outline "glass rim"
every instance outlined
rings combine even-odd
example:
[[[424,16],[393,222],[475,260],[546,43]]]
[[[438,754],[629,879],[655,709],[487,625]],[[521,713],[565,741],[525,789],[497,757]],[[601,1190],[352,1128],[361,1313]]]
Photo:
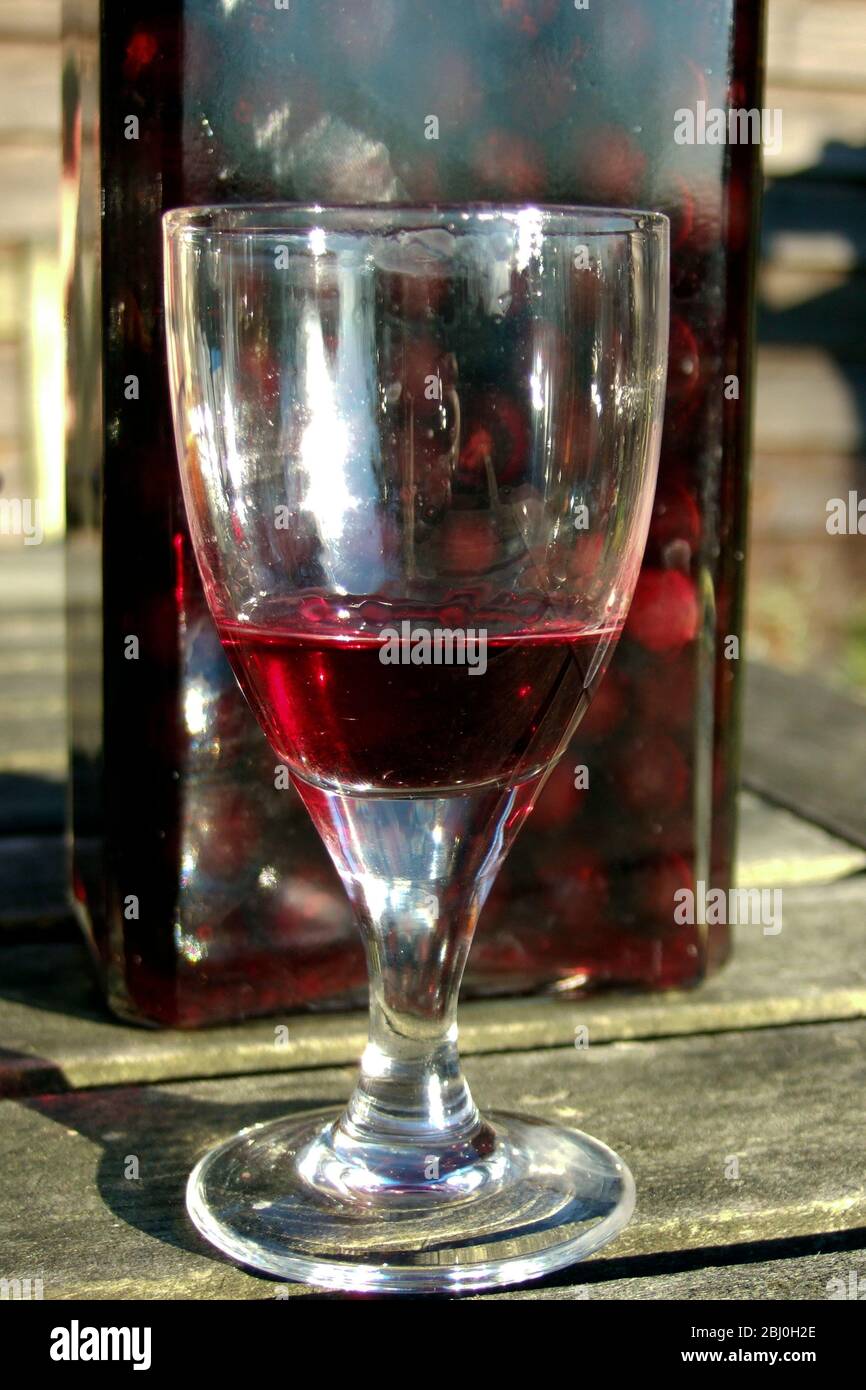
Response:
[[[531,213],[551,223],[550,231],[562,230],[573,235],[610,236],[667,232],[671,222],[666,214],[652,210],[591,205],[536,202],[487,202],[414,204],[402,202],[383,202],[357,204],[272,201],[268,202],[189,205],[167,210],[162,217],[164,232],[169,238],[215,233],[221,236],[264,235],[303,235],[319,229],[336,234],[354,230],[373,235],[394,235],[406,231],[457,229],[453,224],[501,220],[512,222]]]

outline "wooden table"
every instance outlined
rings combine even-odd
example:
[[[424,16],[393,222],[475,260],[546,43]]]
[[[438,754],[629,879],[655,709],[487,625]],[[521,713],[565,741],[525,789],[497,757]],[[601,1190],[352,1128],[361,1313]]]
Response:
[[[481,1297],[521,1299],[827,1299],[833,1281],[866,1272],[866,1173],[864,1169],[864,1084],[866,1080],[866,815],[863,803],[866,709],[799,680],[756,668],[748,686],[739,883],[784,889],[783,930],[773,937],[752,926],[739,928],[733,962],[698,991],[664,995],[600,995],[577,1004],[546,998],[467,1003],[462,1009],[461,1034],[469,1081],[481,1105],[517,1108],[582,1126],[612,1144],[631,1165],[638,1185],[638,1210],[624,1234],[598,1256],[539,1285]],[[151,1032],[120,1025],[104,1013],[63,906],[60,840],[49,833],[0,841],[0,1096],[0,1276],[42,1278],[45,1299],[316,1298],[314,1291],[253,1276],[217,1257],[195,1234],[182,1208],[185,1176],[205,1147],[246,1123],[347,1097],[364,1035],[364,1019],[356,1014],[269,1019],[197,1033]],[[288,1023],[289,1046],[275,1048],[274,1025]],[[577,1025],[588,1027],[589,1047],[574,1048]],[[138,1159],[138,1178],[127,1177],[130,1155]]]

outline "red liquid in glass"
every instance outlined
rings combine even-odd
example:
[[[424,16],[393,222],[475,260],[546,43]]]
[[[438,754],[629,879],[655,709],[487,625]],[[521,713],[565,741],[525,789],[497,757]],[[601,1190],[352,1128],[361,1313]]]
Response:
[[[366,631],[346,631],[337,614],[346,602],[320,600],[319,622],[302,626],[297,606],[255,623],[220,622],[220,637],[240,683],[274,750],[298,777],[344,791],[411,794],[526,781],[544,770],[586,709],[619,634],[615,627],[496,633],[502,615],[475,613],[463,623],[453,604],[423,611],[407,609]],[[437,652],[436,633],[464,634],[469,640],[462,649],[458,638],[440,637],[439,660],[425,665],[422,633],[430,634],[430,655]],[[375,603],[352,603],[352,623],[363,625]],[[401,633],[402,642],[386,648],[380,629]],[[382,661],[399,653],[399,661]]]

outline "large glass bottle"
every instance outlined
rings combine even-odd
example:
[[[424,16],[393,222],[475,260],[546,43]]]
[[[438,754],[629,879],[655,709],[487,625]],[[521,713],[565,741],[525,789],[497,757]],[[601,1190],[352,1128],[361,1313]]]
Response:
[[[606,983],[658,988],[695,983],[728,952],[726,931],[674,920],[674,893],[681,887],[728,885],[733,847],[739,665],[730,638],[740,635],[750,382],[751,297],[759,184],[757,145],[706,140],[708,112],[760,107],[762,6],[734,0],[629,0],[581,9],[567,0],[450,0],[407,6],[392,0],[325,0],[315,7],[264,0],[153,0],[146,6],[66,0],[66,217],[78,251],[69,264],[69,574],[75,890],[113,1009],[143,1023],[193,1025],[273,1010],[357,1002],[366,980],[359,939],[326,854],[233,682],[204,604],[180,505],[167,393],[161,302],[160,212],[178,204],[259,200],[588,202],[659,209],[672,216],[671,356],[659,490],[645,565],[625,635],[589,716],[547,787],[484,911],[466,976],[467,992],[576,991]],[[526,447],[503,392],[462,421],[461,467],[473,467],[492,451],[505,471]],[[485,542],[469,528],[458,539],[464,559]],[[286,798],[296,810],[286,835]]]

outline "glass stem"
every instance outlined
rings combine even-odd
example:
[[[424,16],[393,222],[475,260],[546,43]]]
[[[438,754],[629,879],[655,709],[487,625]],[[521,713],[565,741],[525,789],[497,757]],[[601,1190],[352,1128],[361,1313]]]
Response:
[[[356,1142],[450,1147],[468,1139],[480,1129],[479,1115],[461,1070],[457,1044],[456,1010],[459,987],[480,906],[480,884],[475,883],[471,902],[440,904],[436,894],[407,888],[392,891],[401,901],[373,917],[356,902],[367,953],[370,988],[369,1039],[362,1058],[359,1079],[340,1126]]]
[[[480,1118],[460,1068],[455,1017],[460,983],[480,911],[516,831],[530,792],[485,787],[447,796],[403,797],[346,795],[297,781],[298,789],[342,879],[360,927],[367,955],[370,991],[370,1026],[357,1087],[332,1137],[344,1160],[392,1172],[391,1156],[397,1151],[441,1159],[440,1171],[472,1161],[491,1136]]]

